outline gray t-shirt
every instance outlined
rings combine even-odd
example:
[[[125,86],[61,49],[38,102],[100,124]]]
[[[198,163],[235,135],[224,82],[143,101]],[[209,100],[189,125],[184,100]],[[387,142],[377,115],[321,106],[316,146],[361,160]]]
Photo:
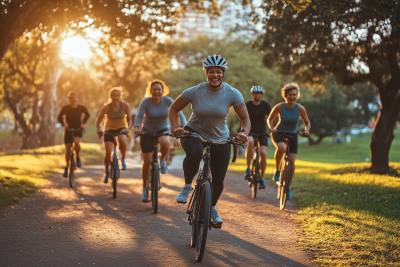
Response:
[[[192,104],[192,113],[190,119],[186,125],[191,128],[203,137],[214,142],[216,142],[229,137],[229,130],[226,123],[228,114],[231,107],[235,107],[244,102],[242,94],[236,89],[224,82],[221,91],[215,92],[211,91],[207,86],[207,81],[196,86],[183,91],[181,95],[184,100]]]
[[[140,127],[143,120],[143,127],[142,131],[152,134],[156,134],[162,131],[170,131],[170,126],[168,120],[168,110],[174,100],[169,97],[163,96],[159,104],[154,103],[151,98],[147,98],[143,100],[140,104],[138,113],[135,120],[134,126]],[[181,124],[183,127],[186,123],[186,119],[182,111],[179,114],[181,120]]]

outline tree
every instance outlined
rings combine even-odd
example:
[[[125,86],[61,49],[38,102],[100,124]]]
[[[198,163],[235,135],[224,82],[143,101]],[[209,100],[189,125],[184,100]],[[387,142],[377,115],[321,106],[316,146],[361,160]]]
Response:
[[[278,63],[281,73],[288,74],[294,74],[297,79],[310,82],[320,82],[330,74],[334,75],[341,84],[350,85],[357,83],[371,82],[377,87],[381,103],[380,113],[376,121],[370,145],[371,153],[371,172],[376,173],[385,173],[389,167],[389,151],[394,136],[393,132],[396,121],[400,113],[400,69],[399,65],[400,55],[400,2],[396,0],[392,1],[386,0],[330,0],[286,1],[264,0],[262,7],[266,16],[263,22],[267,31],[257,44],[261,50],[265,51],[264,63],[267,67]]]
[[[139,41],[154,39],[161,33],[172,34],[176,14],[188,8],[194,8],[205,11],[219,12],[216,4],[217,0],[213,0],[206,10],[204,7],[204,0],[188,0],[184,1],[168,0],[161,1],[145,0],[67,0],[0,0],[0,59],[3,57],[9,46],[13,41],[22,36],[24,32],[32,30],[40,26],[44,31],[53,29],[54,26],[61,29],[70,28],[76,31],[86,27],[101,29],[107,32],[114,38],[128,38],[132,40]]]
[[[321,88],[309,93],[310,96],[306,97],[304,91],[311,90],[313,89],[307,87],[301,91],[301,104],[306,108],[310,121],[312,122],[311,133],[318,136],[317,141],[308,136],[310,146],[311,145],[317,145],[327,136],[331,136],[333,132],[338,131],[350,125],[351,120],[355,113],[348,108],[348,97],[345,92],[345,88],[338,85],[334,78],[330,77],[325,81],[325,85]]]
[[[62,72],[62,62],[58,56],[59,52],[57,44],[50,40],[46,41],[39,31],[35,31],[30,34],[15,41],[6,55],[0,65],[1,73],[1,84],[3,93],[3,97],[24,131],[23,148],[34,148],[40,146],[45,146],[54,145],[55,141],[55,111],[57,84]],[[33,110],[30,123],[27,123],[24,114],[29,109]],[[36,131],[36,123],[39,123],[39,127]]]

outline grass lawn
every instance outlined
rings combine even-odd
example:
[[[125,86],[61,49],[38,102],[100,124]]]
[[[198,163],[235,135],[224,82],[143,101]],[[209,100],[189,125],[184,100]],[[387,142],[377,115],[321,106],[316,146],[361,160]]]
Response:
[[[21,198],[35,191],[37,187],[47,179],[62,171],[62,167],[65,166],[64,149],[64,144],[51,147],[47,147],[36,149],[5,153],[0,153],[0,208],[17,201]],[[103,157],[103,146],[99,144],[90,144],[82,143],[82,160],[83,164],[97,164],[101,162]]]
[[[369,148],[370,134],[365,134],[361,137],[352,137],[351,144],[331,144],[328,139],[321,144],[316,146],[300,145],[296,167],[296,172],[292,186],[293,197],[299,207],[299,222],[302,226],[303,232],[299,242],[306,249],[312,252],[312,261],[319,266],[400,266],[400,151],[395,148],[400,146],[400,131],[396,131],[397,136],[393,142],[390,154],[391,165],[393,169],[390,175],[374,175],[361,171],[370,165],[365,160],[369,155]],[[246,167],[244,158],[239,158],[236,164],[230,164],[230,170],[244,173]],[[271,179],[274,168],[272,161],[273,151],[270,146],[268,157],[269,159],[266,177],[273,184]]]

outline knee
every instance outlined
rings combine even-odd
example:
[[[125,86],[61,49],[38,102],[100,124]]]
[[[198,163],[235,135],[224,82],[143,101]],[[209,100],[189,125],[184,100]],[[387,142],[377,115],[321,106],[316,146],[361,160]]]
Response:
[[[266,158],[266,152],[264,151],[260,151],[260,155],[261,159],[265,160]]]
[[[284,145],[278,145],[278,147],[277,151],[281,152],[281,153],[285,152],[286,146]]]
[[[291,166],[294,166],[295,163],[295,159],[289,159],[289,162]]]

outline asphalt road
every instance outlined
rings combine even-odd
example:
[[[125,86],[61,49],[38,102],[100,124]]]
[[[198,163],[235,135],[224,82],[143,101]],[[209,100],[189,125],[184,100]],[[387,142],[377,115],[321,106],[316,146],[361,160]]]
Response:
[[[139,160],[128,159],[128,171],[122,172],[118,184],[117,200],[112,198],[111,186],[102,183],[103,166],[85,166],[79,170],[74,189],[69,188],[68,181],[57,175],[31,196],[23,199],[20,203],[0,210],[0,266],[195,266],[312,266],[305,251],[298,247],[299,227],[296,223],[297,208],[291,200],[286,210],[280,212],[276,198],[276,188],[268,183],[267,189],[260,191],[256,199],[251,199],[251,192],[241,174],[228,173],[225,182],[225,189],[217,207],[221,217],[225,220],[221,229],[212,229],[209,233],[204,257],[202,263],[195,262],[195,249],[190,247],[190,227],[186,218],[186,205],[176,203],[176,197],[184,183],[182,170],[180,169],[182,157],[176,156],[168,174],[161,176],[162,188],[159,194],[159,214],[153,214],[151,203],[141,203],[141,185]]]

